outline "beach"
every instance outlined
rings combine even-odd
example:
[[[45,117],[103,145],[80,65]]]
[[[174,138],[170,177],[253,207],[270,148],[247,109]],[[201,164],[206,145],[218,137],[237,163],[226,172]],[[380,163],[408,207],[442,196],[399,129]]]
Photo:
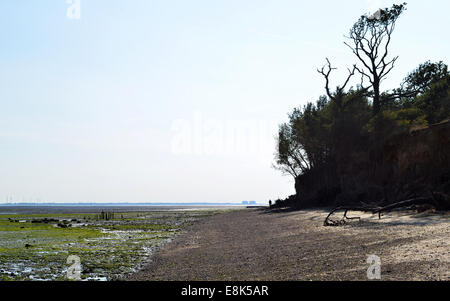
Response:
[[[450,280],[450,216],[446,213],[424,212],[395,212],[384,215],[381,219],[374,215],[352,212],[348,216],[361,216],[361,221],[355,220],[346,225],[337,227],[324,227],[323,222],[329,211],[325,210],[285,211],[272,211],[261,209],[243,209],[206,217],[191,225],[171,242],[152,254],[144,268],[128,277],[124,280],[167,280],[171,281],[214,280],[236,281],[323,280],[345,280],[364,281],[368,280],[367,271],[370,265],[367,260],[370,255],[377,255],[381,261],[381,280]]]

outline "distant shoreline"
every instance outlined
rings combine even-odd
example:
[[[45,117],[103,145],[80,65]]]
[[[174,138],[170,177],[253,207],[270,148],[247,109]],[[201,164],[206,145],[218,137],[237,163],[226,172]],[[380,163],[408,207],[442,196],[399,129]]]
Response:
[[[158,205],[152,204],[121,203],[111,204],[96,204],[92,203],[88,204],[58,204],[54,203],[49,205],[50,204],[16,204],[0,205],[0,216],[6,214],[37,214],[76,213],[98,213],[102,211],[113,212],[129,212],[152,211],[183,211],[200,210],[244,208],[248,207],[248,205],[236,204],[218,204],[210,203],[202,205],[201,203],[159,204]]]
[[[216,203],[200,202],[186,203],[182,202],[172,203],[166,203],[162,202],[158,203],[150,203],[152,202],[144,203],[131,203],[126,202],[108,203],[58,203],[0,203],[0,208],[1,206],[10,207],[37,206],[62,206],[60,207],[69,206],[95,206],[99,207],[104,206],[253,206],[262,205],[259,203],[254,203],[250,204],[244,203]]]

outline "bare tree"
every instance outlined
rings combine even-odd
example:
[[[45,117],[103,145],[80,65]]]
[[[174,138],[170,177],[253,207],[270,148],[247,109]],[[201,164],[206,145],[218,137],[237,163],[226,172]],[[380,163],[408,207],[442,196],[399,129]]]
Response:
[[[351,30],[348,39],[352,41],[346,44],[358,58],[363,67],[355,67],[362,76],[370,82],[373,92],[373,112],[375,116],[381,109],[381,97],[380,86],[381,82],[393,69],[398,56],[388,60],[389,51],[392,35],[394,31],[396,22],[406,8],[406,3],[399,5],[393,5],[392,8],[381,9],[372,16],[361,16],[359,20],[355,23]]]
[[[336,88],[336,92],[332,93],[329,86],[330,84],[330,75],[332,71],[338,69],[332,67],[330,62],[328,58],[326,58],[327,62],[327,65],[323,66],[322,69],[318,69],[317,71],[324,76],[326,82],[325,87],[326,92],[328,97],[333,101],[334,101],[339,108],[342,108],[343,103],[342,102],[345,95],[345,89],[357,69],[356,65],[353,66],[353,70],[348,69],[349,73],[343,85],[341,86],[337,86]]]

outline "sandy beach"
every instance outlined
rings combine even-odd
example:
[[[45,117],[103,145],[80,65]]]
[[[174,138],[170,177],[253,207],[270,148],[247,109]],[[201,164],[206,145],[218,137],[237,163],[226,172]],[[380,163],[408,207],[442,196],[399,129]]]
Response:
[[[244,209],[204,218],[192,225],[172,242],[152,255],[148,265],[142,270],[130,276],[126,280],[225,280],[240,281],[263,280],[346,280],[367,281],[368,255],[377,255],[381,260],[381,280],[450,280],[450,218],[449,214],[401,212],[386,214],[380,221],[377,216],[355,212],[350,213],[349,216],[361,216],[361,221],[338,227],[324,227],[323,222],[328,212],[323,210],[291,211],[273,212],[261,209]]]

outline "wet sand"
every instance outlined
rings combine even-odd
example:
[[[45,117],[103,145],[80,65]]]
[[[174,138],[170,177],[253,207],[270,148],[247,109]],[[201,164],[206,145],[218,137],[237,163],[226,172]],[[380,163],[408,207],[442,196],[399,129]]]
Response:
[[[273,212],[258,209],[244,209],[205,218],[191,226],[171,243],[154,254],[145,268],[131,276],[127,280],[229,280],[237,281],[266,280],[346,280],[367,281],[368,255],[378,255],[381,260],[381,280],[450,280],[450,214],[422,213],[393,213],[383,216],[380,221],[377,216],[355,212],[350,213],[349,216],[362,216],[361,221],[338,227],[324,227],[323,222],[329,211],[318,210]]]

